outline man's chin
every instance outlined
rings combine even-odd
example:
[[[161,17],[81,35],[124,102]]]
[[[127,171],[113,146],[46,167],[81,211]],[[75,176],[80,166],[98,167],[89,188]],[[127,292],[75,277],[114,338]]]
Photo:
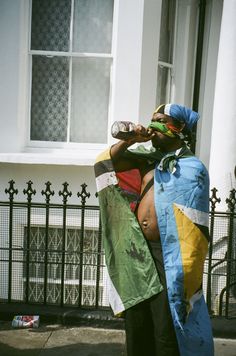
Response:
[[[156,139],[152,139],[152,146],[155,148],[161,148],[161,146],[162,146],[160,141],[159,140],[155,138]]]

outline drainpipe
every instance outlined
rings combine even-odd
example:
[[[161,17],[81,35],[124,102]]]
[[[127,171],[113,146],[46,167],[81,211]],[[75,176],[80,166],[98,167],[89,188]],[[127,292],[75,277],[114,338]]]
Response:
[[[206,0],[200,0],[199,5],[199,12],[198,33],[197,44],[196,57],[196,61],[195,70],[194,83],[193,100],[192,107],[194,111],[198,111],[199,100],[200,82],[201,76],[202,58],[203,46],[204,34],[205,18]],[[191,149],[195,154],[196,136],[196,128],[194,129],[192,137]]]

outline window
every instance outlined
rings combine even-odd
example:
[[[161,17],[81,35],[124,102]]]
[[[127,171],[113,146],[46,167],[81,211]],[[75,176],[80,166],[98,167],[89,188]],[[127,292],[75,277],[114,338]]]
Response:
[[[98,253],[98,231],[92,228],[84,230],[84,234],[82,260],[81,259],[80,243],[81,239],[81,230],[77,228],[67,228],[66,233],[65,247],[64,282],[64,304],[69,305],[77,305],[79,300],[80,284],[82,284],[81,304],[85,306],[94,306],[96,303],[96,283],[99,282],[99,294],[98,299],[99,305],[105,306],[109,304],[104,290],[104,254],[102,250],[100,265],[97,264]],[[29,291],[29,301],[34,303],[43,302],[44,297],[45,275],[45,267],[47,278],[47,303],[52,304],[60,304],[61,294],[62,261],[63,245],[63,229],[60,227],[50,227],[48,231],[48,244],[46,253],[46,229],[42,226],[32,226],[30,232],[30,248]],[[27,230],[25,227],[25,245],[26,243]],[[98,267],[100,271],[99,281],[97,281],[98,275]],[[82,267],[82,281],[80,281],[80,275]],[[26,270],[23,275],[26,277]],[[26,278],[23,280],[26,284]],[[47,259],[47,264],[44,263]]]
[[[50,142],[59,143],[107,143],[107,130],[109,110],[110,88],[110,77],[112,61],[112,49],[113,0],[32,0],[31,33],[30,53],[32,65],[30,131],[30,140],[36,144],[40,141],[46,144]]]
[[[174,52],[175,23],[176,4],[176,0],[168,0],[162,2],[162,9],[161,22],[160,33],[159,52],[158,69],[157,92],[157,96],[156,103],[157,101],[157,106],[163,103],[170,102],[172,97],[172,92],[173,80],[172,82],[174,63],[173,64]]]

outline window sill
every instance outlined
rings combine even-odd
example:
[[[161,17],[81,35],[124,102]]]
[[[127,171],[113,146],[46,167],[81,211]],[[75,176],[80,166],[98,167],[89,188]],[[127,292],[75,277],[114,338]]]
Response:
[[[74,150],[68,151],[53,150],[50,152],[31,152],[9,153],[0,153],[0,163],[28,164],[49,165],[61,165],[84,166],[93,166],[95,162],[97,155],[103,150],[99,150],[73,151]]]

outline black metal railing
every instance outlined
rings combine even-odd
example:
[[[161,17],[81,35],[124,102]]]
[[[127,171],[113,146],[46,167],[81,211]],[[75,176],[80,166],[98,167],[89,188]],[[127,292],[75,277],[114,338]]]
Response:
[[[205,286],[207,303],[210,314],[215,315],[224,316],[228,318],[232,317],[236,318],[236,232],[235,189],[231,189],[229,196],[226,200],[227,206],[227,211],[223,212],[216,211],[216,207],[217,203],[220,203],[221,199],[217,197],[217,188],[211,190],[212,194],[210,200],[210,240],[208,256],[205,266],[205,275],[207,276]]]
[[[77,193],[78,204],[69,204],[69,199],[72,195],[67,182],[63,183],[63,189],[58,193],[62,200],[60,204],[53,203],[52,198],[55,193],[52,189],[50,181],[45,183],[46,187],[41,193],[45,200],[42,204],[34,202],[32,197],[36,194],[32,181],[27,182],[27,187],[22,191],[26,197],[26,202],[15,201],[18,191],[15,186],[15,182],[11,180],[5,192],[8,196],[8,201],[0,201],[0,271],[1,275],[0,284],[0,302],[14,302],[35,304],[86,307],[97,309],[109,307],[106,291],[106,276],[104,254],[102,243],[99,207],[90,205],[86,202],[90,196],[86,184],[81,184],[81,191]],[[203,286],[210,314],[228,317],[236,317],[236,230],[235,189],[231,190],[229,196],[226,200],[228,210],[224,212],[217,212],[216,207],[220,200],[217,196],[217,191],[214,187],[211,192],[209,221],[210,225],[210,240],[208,257],[205,262]]]
[[[32,198],[36,192],[32,187],[33,182],[29,181],[23,192],[27,198],[27,202],[15,202],[15,197],[18,193],[13,179],[5,191],[9,196],[9,201],[0,202],[0,217],[1,221],[0,238],[0,269],[1,273],[0,288],[0,301],[15,302],[50,304],[63,306],[68,305],[93,307],[97,309],[108,306],[104,281],[105,275],[104,254],[102,246],[101,231],[98,206],[91,206],[86,203],[90,195],[86,190],[87,184],[81,184],[81,191],[77,193],[79,204],[70,205],[67,201],[72,194],[68,189],[68,183],[63,183],[63,189],[58,193],[62,198],[62,204],[55,204],[50,201],[55,192],[51,188],[51,183],[47,181],[45,190],[41,192],[45,199],[45,203],[33,203]]]

